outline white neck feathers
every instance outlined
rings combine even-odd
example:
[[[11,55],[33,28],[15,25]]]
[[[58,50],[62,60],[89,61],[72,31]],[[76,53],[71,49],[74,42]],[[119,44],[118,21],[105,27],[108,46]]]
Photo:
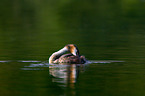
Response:
[[[55,62],[56,57],[63,55],[64,53],[68,51],[69,50],[65,47],[56,52],[51,55],[49,59],[49,63],[53,63],[54,60]]]

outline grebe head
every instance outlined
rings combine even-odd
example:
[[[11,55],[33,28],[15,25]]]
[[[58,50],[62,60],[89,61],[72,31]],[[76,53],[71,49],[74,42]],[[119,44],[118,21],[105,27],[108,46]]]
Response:
[[[67,48],[69,52],[76,56],[79,56],[79,51],[76,45],[72,44],[69,44],[64,47]]]

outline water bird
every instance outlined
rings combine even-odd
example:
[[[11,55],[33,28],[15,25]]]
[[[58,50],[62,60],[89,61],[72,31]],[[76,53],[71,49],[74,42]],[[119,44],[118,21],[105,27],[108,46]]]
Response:
[[[49,64],[54,63],[61,63],[76,64],[82,64],[86,63],[87,60],[86,60],[85,56],[80,55],[78,47],[74,44],[69,44],[65,46],[63,47],[65,48],[63,48],[58,51],[53,53],[49,58]],[[63,54],[65,53],[67,53],[65,52],[71,52],[67,54]]]

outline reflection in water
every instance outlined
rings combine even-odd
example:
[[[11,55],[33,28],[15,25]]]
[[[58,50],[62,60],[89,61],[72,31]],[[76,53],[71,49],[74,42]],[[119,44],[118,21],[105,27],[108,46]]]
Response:
[[[24,67],[20,69],[25,71],[23,71],[23,72],[28,75],[28,73],[31,74],[32,78],[31,76],[30,79],[33,80],[34,84],[38,84],[39,82],[40,86],[38,87],[42,88],[42,86],[46,86],[41,90],[47,90],[47,88],[49,88],[49,92],[54,95],[55,94],[58,96],[58,94],[61,94],[61,96],[76,96],[80,93],[76,90],[83,87],[80,87],[80,83],[78,87],[76,83],[82,78],[79,78],[80,73],[86,71],[86,67],[87,69],[88,65],[91,66],[93,64],[97,66],[97,65],[104,64],[106,65],[115,62],[122,62],[124,61],[110,60],[87,60],[89,61],[85,64],[52,64],[48,64],[48,61],[40,61],[40,62],[36,60],[35,61],[31,60],[19,60],[16,62],[20,63],[20,62],[24,64]],[[84,84],[82,83],[86,81],[81,81],[81,84],[86,85],[91,85],[89,84]],[[44,78],[42,79],[38,79],[39,77]],[[95,70],[98,69],[96,66]],[[100,72],[100,70],[96,71],[99,72]],[[88,75],[90,75],[89,72]],[[48,75],[49,73],[49,77]],[[45,71],[42,71],[43,70]]]
[[[96,64],[96,65],[99,64],[106,64],[114,62],[125,62],[123,61],[107,60],[90,60],[85,64],[64,64],[66,65],[62,64],[48,64],[48,62],[46,61],[40,61],[42,62],[36,61],[27,60],[29,61],[20,60],[17,62],[28,63],[28,61],[30,65],[26,66],[23,67],[25,68],[21,68],[21,70],[25,70],[25,71],[29,70],[27,71],[34,70],[31,72],[39,72],[37,73],[44,72],[45,74],[45,71],[36,71],[39,70],[46,70],[48,73],[48,67],[49,69],[49,75],[51,76],[48,76],[50,81],[49,81],[45,83],[47,84],[48,82],[50,83],[49,87],[52,88],[51,92],[55,92],[56,91],[52,91],[56,89],[59,90],[56,88],[62,89],[60,93],[64,95],[62,96],[75,96],[79,93],[75,90],[77,90],[77,88],[76,84],[80,73],[85,71],[87,66],[87,65]],[[44,76],[44,77],[46,76],[46,78],[48,74]]]
[[[77,81],[78,76],[79,78],[79,73],[84,71],[85,69],[85,64],[76,64],[62,65],[54,64],[53,66],[49,66],[49,70],[50,76],[51,74],[54,78],[52,79],[54,83],[55,82],[62,84],[59,86],[62,86],[74,89],[75,87],[74,85]]]
[[[52,78],[53,82],[56,82],[60,84],[59,86],[62,86],[70,88],[75,88],[74,84],[76,83],[79,76],[80,71],[81,72],[84,72],[85,70],[86,65],[93,63],[103,63],[105,64],[115,62],[125,62],[123,61],[107,60],[102,61],[94,60],[90,60],[85,64],[69,64],[65,65],[59,64],[53,64],[49,65],[49,74],[53,76],[55,78]]]
[[[66,91],[65,95],[74,96],[76,95],[75,87],[75,83],[76,83],[79,76],[79,73],[85,71],[85,65],[87,64],[74,64],[62,65],[54,64],[53,66],[49,66],[49,74],[53,76],[52,78],[52,82],[56,82],[58,85],[59,86],[63,87],[69,90],[68,92],[66,89],[67,93]]]

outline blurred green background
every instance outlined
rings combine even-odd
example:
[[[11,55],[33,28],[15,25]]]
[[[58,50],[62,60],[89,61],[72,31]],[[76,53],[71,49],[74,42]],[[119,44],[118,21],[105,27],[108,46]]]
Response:
[[[142,0],[88,0],[79,1],[71,0],[63,0],[59,1],[53,0],[34,0],[36,1],[30,0],[4,0],[6,1],[1,1],[0,16],[0,56],[2,60],[23,59],[39,59],[44,60],[53,52],[61,48],[65,45],[69,43],[73,43],[77,45],[80,49],[82,53],[86,55],[90,59],[125,59],[125,56],[133,58],[140,54],[140,56],[144,55],[144,48],[145,22],[145,2]],[[40,56],[44,54],[48,56],[40,58]],[[34,55],[30,58],[29,55]]]
[[[81,54],[85,55],[88,60],[118,60],[125,61],[125,68],[127,67],[130,71],[130,72],[134,71],[139,72],[144,76],[144,70],[140,70],[140,68],[145,68],[144,61],[145,63],[145,0],[4,0],[0,2],[0,60],[10,60],[14,61],[21,60],[31,60],[46,61],[51,54],[56,51],[63,47],[67,44],[71,43],[76,44],[79,48]],[[50,78],[44,78],[48,73],[46,70],[41,73],[33,71],[26,72],[19,69],[26,65],[23,63],[21,64],[17,62],[12,62],[10,63],[0,63],[1,67],[0,75],[1,77],[0,82],[1,86],[0,90],[3,90],[3,96],[12,94],[15,95],[36,95],[32,93],[38,92],[38,96],[42,93],[44,95],[61,95],[59,94],[52,94],[58,89],[51,90],[46,88],[45,93],[43,88],[42,90],[37,89],[39,86],[32,87],[32,82],[37,79],[41,81],[43,75],[44,81],[43,86],[48,80],[52,88],[55,84],[53,85]],[[123,88],[128,88],[128,84],[132,78],[128,78],[128,74],[123,74],[123,80],[128,80],[127,84],[123,82],[123,86],[120,80],[119,86],[117,90],[115,85],[112,89],[107,89],[110,84],[102,85],[106,88],[95,92],[97,93],[102,96],[108,94],[107,96],[122,96],[124,92],[128,92],[128,95],[123,96],[144,96],[145,94],[143,90],[144,82],[145,78],[141,78],[140,77],[141,81],[136,80],[138,78],[137,73],[135,81],[131,81],[137,90],[131,90],[136,94],[129,94],[128,89]],[[86,77],[81,77],[82,82],[83,86],[80,84],[77,90],[80,96],[81,95],[89,94],[80,89],[85,87],[96,88],[103,88],[96,85],[99,87],[94,87],[94,85],[85,86],[85,82],[87,83],[88,79],[83,78],[91,78],[89,74],[92,73],[97,73],[100,67],[98,67],[92,64],[90,67],[91,72],[87,73]],[[109,68],[110,71],[108,71],[99,79],[99,77],[94,78],[93,82],[102,82],[100,81],[95,81],[96,80],[104,80],[104,78],[110,76],[110,74],[105,74],[108,72],[112,72],[115,68],[111,65],[113,69]],[[115,77],[111,77],[110,82],[114,84],[114,80],[111,80]],[[118,94],[112,94],[115,88]],[[142,90],[135,86],[139,84]],[[106,69],[106,65],[103,70],[108,69],[108,64]],[[117,69],[120,70],[125,69],[122,67]],[[21,82],[22,83],[17,83],[17,81]],[[34,83],[38,83],[36,80]],[[29,92],[33,89],[35,89],[31,92]],[[92,94],[92,96],[96,93]],[[139,66],[137,65],[142,64]],[[27,77],[20,77],[25,76]]]

